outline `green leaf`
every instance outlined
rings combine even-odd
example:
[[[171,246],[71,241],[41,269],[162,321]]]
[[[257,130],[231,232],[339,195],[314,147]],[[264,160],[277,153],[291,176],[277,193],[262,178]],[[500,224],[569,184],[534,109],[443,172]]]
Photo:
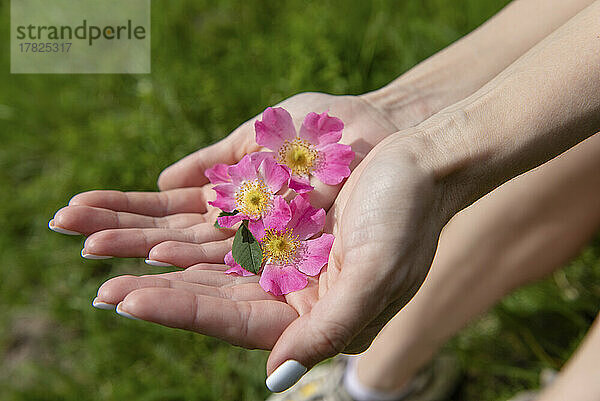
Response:
[[[262,265],[262,250],[258,241],[254,237],[248,228],[247,224],[247,220],[245,220],[236,233],[233,243],[232,250],[232,255],[234,259],[241,267],[257,275]]]
[[[225,227],[221,227],[218,222],[218,217],[228,216],[232,216],[237,214],[240,213],[236,210],[232,211],[234,212],[229,212],[221,211],[216,220],[215,221],[214,226],[217,228],[223,228]]]

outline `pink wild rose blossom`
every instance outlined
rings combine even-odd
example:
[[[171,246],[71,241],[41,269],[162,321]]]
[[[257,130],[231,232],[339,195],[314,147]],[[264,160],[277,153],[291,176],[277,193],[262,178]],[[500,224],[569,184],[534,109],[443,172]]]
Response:
[[[328,261],[334,238],[333,234],[323,234],[319,237],[314,239],[308,239],[322,231],[325,221],[325,210],[313,208],[305,195],[298,195],[289,204],[280,196],[275,197],[272,210],[259,223],[250,227],[253,234],[260,243],[262,248],[264,265],[259,283],[264,290],[278,296],[305,288],[308,283],[308,276],[317,276]],[[252,275],[233,260],[230,252],[225,256],[225,263],[232,268],[225,272],[246,276]]]
[[[218,224],[223,227],[230,227],[243,220],[249,220],[249,226],[253,225],[271,210],[275,195],[289,180],[289,172],[270,158],[262,158],[259,163],[253,161],[251,155],[246,155],[237,164],[224,168],[223,165],[217,165],[206,174],[214,183],[219,183],[213,188],[217,194],[216,199],[208,203],[226,212],[238,211],[237,215],[218,217]]]
[[[285,109],[268,107],[262,114],[262,120],[255,121],[256,142],[274,152],[272,157],[279,163],[286,166],[291,174],[289,187],[299,193],[304,193],[312,190],[309,180],[310,176],[314,176],[322,182],[329,185],[336,185],[351,174],[349,166],[355,156],[350,146],[338,143],[341,139],[344,126],[343,122],[338,118],[329,116],[326,112],[319,114],[312,112],[306,116],[297,134],[290,115]]]

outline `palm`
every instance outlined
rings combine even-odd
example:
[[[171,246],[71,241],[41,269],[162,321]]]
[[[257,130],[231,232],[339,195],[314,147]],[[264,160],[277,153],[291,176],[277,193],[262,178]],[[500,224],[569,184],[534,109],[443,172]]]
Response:
[[[64,229],[88,235],[84,248],[86,253],[105,256],[128,257],[145,257],[181,267],[188,267],[197,263],[219,263],[230,246],[232,231],[215,229],[212,225],[218,211],[206,203],[214,194],[202,173],[216,163],[232,164],[240,160],[243,155],[259,149],[254,140],[253,119],[240,127],[224,140],[187,157],[164,171],[159,180],[162,193],[122,193],[114,191],[96,191],[80,194],[73,198],[68,206],[62,209],[55,215],[54,224]],[[305,93],[290,98],[279,104],[289,111],[297,124],[309,112],[327,110],[344,121],[345,127],[342,142],[351,145],[357,156],[352,167],[356,166],[380,140],[397,129],[376,109],[357,97],[347,96],[340,97],[316,93]],[[329,208],[339,191],[339,186],[334,187],[315,182],[315,190],[311,195],[311,201],[318,206]]]
[[[431,178],[424,175],[405,148],[406,142],[387,140],[379,144],[353,173],[341,191],[329,212],[328,221],[336,239],[327,269],[320,277],[320,303],[313,312],[322,320],[330,320],[339,325],[342,333],[357,333],[350,344],[340,341],[338,352],[360,352],[365,350],[378,332],[413,296],[423,281],[433,258],[444,218],[436,204],[438,194],[434,191]],[[333,344],[339,343],[336,338],[329,338],[327,342]],[[352,326],[361,322],[360,328]],[[362,302],[351,302],[359,298]]]

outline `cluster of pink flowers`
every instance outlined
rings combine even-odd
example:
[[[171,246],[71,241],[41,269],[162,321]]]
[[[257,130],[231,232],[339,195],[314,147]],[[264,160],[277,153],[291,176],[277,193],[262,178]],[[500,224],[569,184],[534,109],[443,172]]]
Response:
[[[308,194],[313,188],[310,183],[311,176],[328,185],[340,184],[350,173],[349,165],[355,156],[350,146],[338,143],[341,138],[344,125],[342,121],[325,113],[309,113],[297,134],[290,115],[284,108],[268,108],[263,112],[262,120],[255,122],[256,143],[272,151],[256,152],[245,156],[235,165],[216,165],[204,173],[214,185],[217,198],[210,204],[222,210],[217,222],[220,227],[230,228],[241,222],[240,230],[247,230],[259,244],[261,255],[259,270],[253,269],[261,276],[259,283],[264,290],[278,296],[302,289],[308,284],[308,276],[317,276],[327,263],[334,238],[331,234],[322,233],[325,222],[325,210],[311,207]],[[234,250],[225,256],[225,263],[231,267],[226,273],[248,276],[253,274],[240,256],[236,261],[234,240]],[[282,195],[295,194],[289,203]]]

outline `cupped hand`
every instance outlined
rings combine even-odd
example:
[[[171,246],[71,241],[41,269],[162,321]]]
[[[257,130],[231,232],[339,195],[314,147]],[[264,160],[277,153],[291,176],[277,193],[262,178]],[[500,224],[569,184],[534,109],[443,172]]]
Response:
[[[380,143],[353,172],[328,213],[329,229],[336,237],[326,270],[305,289],[282,297],[274,297],[262,290],[257,282],[257,277],[241,277],[225,274],[223,265],[199,265],[182,272],[156,276],[137,277],[125,276],[110,280],[99,289],[99,301],[119,305],[119,309],[138,318],[174,327],[178,327],[221,338],[234,344],[252,348],[272,349],[267,368],[269,375],[286,360],[294,360],[308,368],[325,359],[341,352],[355,353],[365,350],[386,322],[411,299],[424,279],[432,260],[444,219],[440,189],[412,146],[411,140],[397,134]]]
[[[233,234],[232,230],[220,230],[213,227],[218,211],[206,203],[215,197],[204,171],[217,163],[234,164],[246,154],[260,150],[255,141],[254,122],[258,116],[242,125],[220,142],[191,154],[163,171],[158,180],[158,185],[162,192],[142,192],[94,191],[80,194],[71,199],[68,206],[58,211],[50,223],[50,228],[63,233],[79,233],[88,236],[81,254],[89,258],[104,257],[146,257],[151,260],[182,267],[188,267],[197,263],[218,263],[222,260]],[[394,124],[377,108],[362,98],[354,96],[335,96],[317,93],[304,93],[289,98],[278,105],[289,111],[298,126],[307,113],[327,111],[342,120],[345,125],[341,142],[351,145],[357,157],[351,167],[355,167],[378,142],[391,133],[396,131]],[[316,206],[329,209],[341,186],[329,186],[313,180],[314,190],[311,194],[311,202]]]

